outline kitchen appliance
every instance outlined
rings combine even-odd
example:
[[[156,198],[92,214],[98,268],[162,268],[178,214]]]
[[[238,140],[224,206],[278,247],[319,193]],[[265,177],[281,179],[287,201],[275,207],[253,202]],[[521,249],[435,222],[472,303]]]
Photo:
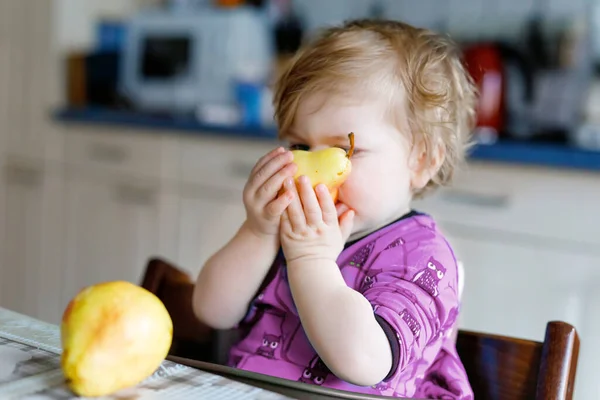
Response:
[[[477,87],[479,98],[478,97],[476,127],[478,135],[490,136],[495,139],[504,126],[504,93],[503,89],[504,81],[504,74],[502,58],[494,45],[490,44],[478,44],[467,46],[463,51],[465,64],[468,71]]]
[[[69,107],[90,107],[94,106],[109,107],[118,107],[120,103],[117,86],[119,69],[119,53],[115,51],[95,51],[90,53],[75,52],[68,55],[66,62],[66,97]]]
[[[274,57],[274,46],[268,19],[264,13],[252,7],[239,7],[228,9],[205,7],[171,12],[162,9],[144,12],[133,17],[127,27],[127,38],[123,48],[120,87],[121,94],[140,110],[153,112],[194,113],[203,105],[226,104],[235,104],[235,89],[236,81],[262,83],[269,79]]]
[[[532,130],[528,112],[534,99],[534,70],[529,61],[521,51],[508,44],[497,42],[467,44],[463,50],[464,62],[478,89],[479,99],[477,107],[477,113],[476,134],[481,141],[493,141],[502,135],[521,136],[531,134]]]

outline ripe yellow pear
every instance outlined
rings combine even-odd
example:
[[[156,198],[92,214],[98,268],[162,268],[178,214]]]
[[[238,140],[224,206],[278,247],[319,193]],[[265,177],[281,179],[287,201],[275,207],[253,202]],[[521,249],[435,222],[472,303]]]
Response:
[[[339,187],[344,183],[351,171],[351,163],[350,159],[354,150],[354,133],[349,133],[350,148],[347,152],[341,148],[333,147],[312,152],[303,150],[292,150],[294,164],[295,163],[298,167],[294,180],[303,175],[307,176],[310,180],[313,188],[320,184],[325,184],[329,190],[334,202],[336,202]]]
[[[141,287],[125,281],[115,281],[91,285],[75,296],[64,311],[61,327],[61,339],[63,350],[61,358],[61,366],[69,387],[76,395],[89,397],[109,395],[119,390],[136,385],[154,373],[168,354],[172,341],[173,324],[170,316],[163,303],[152,293]]]

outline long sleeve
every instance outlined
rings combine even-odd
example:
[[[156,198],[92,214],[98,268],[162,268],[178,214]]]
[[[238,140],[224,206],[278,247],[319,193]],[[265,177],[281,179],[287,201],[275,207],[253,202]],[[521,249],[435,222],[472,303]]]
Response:
[[[390,246],[377,255],[365,276],[361,291],[373,307],[377,319],[388,336],[393,354],[393,366],[387,379],[391,379],[409,368],[412,363],[426,358],[425,349],[445,335],[449,335],[456,321],[459,307],[457,265],[455,257],[447,243],[441,238],[434,237],[429,240],[419,242],[418,246],[410,243],[399,243],[395,246]]]

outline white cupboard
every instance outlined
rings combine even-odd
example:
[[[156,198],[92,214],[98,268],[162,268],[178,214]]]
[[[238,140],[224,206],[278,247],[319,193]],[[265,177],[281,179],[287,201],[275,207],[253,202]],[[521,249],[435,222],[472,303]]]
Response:
[[[181,194],[178,256],[176,260],[179,265],[184,268],[195,278],[208,258],[226,244],[237,231],[244,220],[246,214],[241,199],[241,194],[236,192],[232,193],[214,188],[208,187],[189,188]]]
[[[542,341],[546,323],[551,320],[562,320],[580,328],[584,320],[585,292],[581,290],[590,279],[597,280],[600,276],[600,268],[595,268],[596,258],[582,254],[571,253],[550,248],[541,248],[524,243],[506,243],[487,240],[483,234],[480,238],[455,237],[452,239],[455,250],[464,263],[466,280],[463,296],[464,305],[461,314],[461,326],[466,329],[495,332],[506,335]]]
[[[59,73],[62,60],[55,51],[52,32],[53,26],[52,17],[53,1],[21,1],[7,0],[0,5],[0,85],[2,93],[0,97],[0,124],[4,133],[3,150],[13,156],[59,160],[62,153],[61,135],[50,121],[52,108],[57,106],[59,101]]]
[[[66,206],[67,214],[64,220],[66,226],[65,241],[66,259],[63,277],[62,303],[63,307],[83,287],[104,281],[121,280],[140,283],[147,258],[158,251],[159,229],[159,190],[155,184],[139,181],[132,181],[106,176],[96,176],[78,173],[74,171],[67,176]]]
[[[479,163],[471,163],[467,171],[459,175],[454,185],[416,203],[417,208],[433,215],[453,246],[457,256],[464,264],[465,277],[460,328],[543,341],[547,321],[561,320],[576,326],[581,342],[576,390],[576,399],[599,398],[600,386],[595,378],[595,364],[600,356],[600,346],[594,341],[600,334],[600,279],[600,237],[596,233],[600,215],[596,210],[600,200],[600,174]]]
[[[62,305],[58,296],[63,290],[63,258],[65,249],[64,236],[62,231],[64,224],[64,182],[61,169],[53,166],[45,166],[38,162],[19,160],[10,160],[4,166],[2,171],[3,191],[1,236],[2,244],[0,263],[0,305],[47,321],[58,322],[62,313]]]
[[[579,368],[575,391],[581,395],[581,399],[598,398],[600,387],[594,377],[597,361],[600,356],[600,347],[595,340],[600,334],[600,298],[597,294],[600,290],[600,256],[579,251],[570,251],[550,244],[546,246],[517,240],[513,242],[495,240],[484,232],[474,230],[475,235],[467,237],[459,234],[452,236],[452,242],[458,255],[464,263],[465,273],[465,285],[462,308],[459,322],[461,328],[541,341],[544,340],[545,327],[548,321],[559,320],[568,322],[577,328],[580,339]],[[451,236],[454,232],[449,225],[446,229]]]
[[[181,183],[180,206],[179,252],[176,259],[180,266],[187,269],[195,278],[206,260],[215,252],[225,245],[238,230],[245,218],[246,214],[242,199],[243,188],[250,173],[256,162],[264,155],[277,146],[276,140],[260,140],[220,138],[216,134],[195,138],[181,138],[181,160],[180,179]]]
[[[50,111],[58,104],[60,60],[53,43],[53,1],[29,1],[8,0],[0,2],[0,221],[0,305],[52,322],[58,322],[63,311],[59,295],[62,291],[64,252],[64,172],[62,158],[64,145],[60,128],[51,121]]]

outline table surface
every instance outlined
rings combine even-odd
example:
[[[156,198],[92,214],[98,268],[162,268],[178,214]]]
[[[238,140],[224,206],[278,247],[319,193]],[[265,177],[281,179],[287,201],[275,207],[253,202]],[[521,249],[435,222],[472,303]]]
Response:
[[[213,400],[251,399],[264,400],[294,399],[321,400],[367,400],[392,399],[389,397],[349,392],[312,385],[220,365],[169,356],[160,366],[154,374],[136,386],[102,398],[126,400],[137,399],[172,399],[209,398]],[[59,327],[0,307],[0,399],[10,399],[14,398],[32,400],[67,399],[78,398],[67,388],[60,364],[61,344]]]
[[[61,345],[59,327],[0,307],[0,398],[14,398],[36,400],[78,398],[66,387],[60,364]],[[209,398],[214,400],[245,399],[273,400],[290,398],[280,394],[236,381],[219,375],[182,365],[166,359],[153,375],[134,387],[120,391],[111,396],[103,397],[105,399]]]

